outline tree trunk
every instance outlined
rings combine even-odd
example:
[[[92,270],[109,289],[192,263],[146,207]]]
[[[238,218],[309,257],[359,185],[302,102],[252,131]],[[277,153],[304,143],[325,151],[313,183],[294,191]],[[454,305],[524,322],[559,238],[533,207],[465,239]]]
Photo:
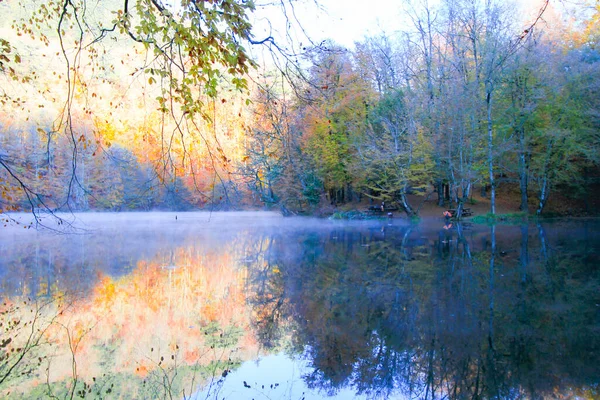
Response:
[[[493,141],[492,108],[492,88],[488,86],[492,84],[487,83],[488,87],[486,88],[487,122],[488,144],[488,169],[490,184],[490,204],[491,208],[490,211],[493,216],[496,212],[495,195],[495,180],[494,175],[493,152]]]
[[[527,159],[526,151],[524,147],[524,132],[520,132],[520,146],[521,148],[519,154],[519,178],[520,182],[521,202],[519,209],[524,212],[528,213],[528,181],[529,167]]]
[[[416,215],[414,210],[410,205],[406,197],[406,193],[402,193],[401,195],[400,193],[400,202],[401,206],[409,218],[415,215]]]
[[[281,212],[284,217],[288,217],[294,215],[294,213],[289,210],[284,204],[280,203],[280,208]]]
[[[546,158],[544,167],[543,171],[542,186],[540,190],[538,209],[536,210],[536,214],[539,216],[542,212],[546,204],[549,194],[550,189],[549,174],[549,166],[553,148],[554,140],[550,139],[546,153]]]
[[[471,188],[471,184],[470,182],[463,186],[462,189],[461,197],[456,196],[457,198],[457,208],[456,213],[454,217],[459,220],[462,218],[462,214],[464,206],[464,202],[468,200],[470,194]]]
[[[436,182],[436,183],[438,195],[438,202],[437,200],[438,206],[443,207],[444,205],[444,185],[441,179]]]
[[[462,201],[458,201],[455,215],[453,217],[458,220],[460,220],[462,216],[463,204],[463,202]]]
[[[540,190],[540,196],[539,201],[538,208],[535,213],[539,216],[542,212],[545,206],[548,199],[549,191],[549,185],[548,180],[546,176],[544,176],[542,184],[542,188]]]

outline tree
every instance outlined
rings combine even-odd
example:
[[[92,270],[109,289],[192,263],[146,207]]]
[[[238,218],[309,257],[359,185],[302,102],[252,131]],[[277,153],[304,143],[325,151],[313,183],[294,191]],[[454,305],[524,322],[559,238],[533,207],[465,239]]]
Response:
[[[529,211],[529,198],[528,194],[529,188],[531,153],[531,135],[540,121],[536,120],[536,112],[542,92],[540,78],[540,74],[535,73],[542,65],[537,58],[541,55],[532,48],[522,48],[508,67],[503,92],[504,101],[508,104],[504,107],[504,116],[507,120],[508,135],[514,135],[516,161],[511,157],[507,165],[516,165],[521,199],[520,210],[526,213]],[[513,171],[515,168],[506,168]]]
[[[564,37],[556,38],[544,31],[539,31],[534,40],[529,41],[516,54],[508,65],[503,86],[500,90],[501,99],[499,104],[504,110],[502,117],[507,130],[507,137],[513,137],[513,149],[504,156],[505,171],[517,174],[521,193],[521,210],[528,212],[530,185],[536,189],[536,214],[542,213],[553,190],[561,187],[573,197],[587,196],[589,182],[585,182],[586,170],[598,162],[598,120],[596,116],[598,112],[597,92],[598,60],[591,46],[584,44],[580,47],[567,50],[560,48]]]
[[[361,175],[353,173],[356,169],[353,142],[365,132],[367,109],[372,94],[372,90],[357,71],[347,50],[333,45],[325,49],[315,49],[312,53],[309,83],[305,90],[304,108],[303,112],[304,122],[306,151],[311,155],[317,171],[323,182],[324,188],[332,205],[353,200],[356,183],[354,178]]]
[[[115,87],[127,88],[127,81],[131,82],[127,96],[152,96],[163,117],[160,127],[162,144],[168,146],[181,137],[182,146],[190,143],[188,136],[199,128],[202,121],[211,120],[206,108],[206,103],[217,96],[220,88],[228,86],[232,90],[243,91],[247,89],[246,75],[255,64],[244,45],[263,44],[277,48],[272,36],[257,41],[251,32],[250,13],[254,11],[254,3],[240,0],[164,2],[160,0],[130,0],[102,2],[102,7],[92,7],[88,0],[54,0],[47,2],[24,2],[0,5],[9,14],[17,8],[24,17],[13,22],[15,36],[3,38],[0,44],[0,70],[8,73],[5,78],[17,80],[26,86],[47,77],[30,66],[32,61],[17,49],[33,48],[36,58],[40,56],[34,43],[37,39],[56,52],[52,65],[60,65],[59,78],[63,93],[53,88],[44,92],[47,99],[52,98],[57,115],[50,131],[68,137],[73,161],[70,166],[69,196],[77,187],[84,187],[79,174],[82,145],[77,132],[86,124],[92,125],[93,116],[107,119],[116,109],[126,113],[126,106],[101,101],[102,91],[116,82]],[[45,206],[35,189],[7,163],[3,154],[0,166],[7,172],[7,177],[27,195],[32,209]],[[21,105],[14,93],[3,92],[3,105],[8,104],[8,99]],[[113,65],[106,52],[115,57]],[[220,152],[217,147],[211,154]]]
[[[447,1],[448,19],[450,28],[448,41],[453,44],[463,42],[453,49],[455,56],[459,56],[458,73],[464,76],[468,91],[473,98],[471,103],[474,108],[468,112],[471,129],[487,139],[487,172],[490,188],[491,213],[495,215],[496,205],[496,183],[494,167],[496,155],[493,111],[494,95],[502,73],[502,69],[506,60],[511,54],[511,35],[513,31],[507,10],[501,3],[491,1],[466,4],[460,1]],[[466,185],[466,198],[470,190],[471,182]],[[485,121],[482,125],[479,121]]]
[[[404,97],[401,91],[385,93],[369,115],[370,124],[364,137],[356,147],[366,174],[365,180],[368,196],[394,204],[399,204],[409,217],[417,213],[408,201],[407,194],[414,191],[424,193],[429,185],[429,177],[433,168],[430,157],[431,149],[423,135],[417,132],[413,122],[408,114]]]
[[[246,182],[252,192],[258,195],[261,202],[268,206],[274,205],[280,202],[280,196],[276,195],[278,183],[282,176],[284,168],[285,137],[289,135],[285,131],[289,129],[289,122],[285,120],[285,116],[282,107],[285,107],[274,91],[272,86],[259,88],[259,93],[254,102],[254,112],[256,120],[252,127],[252,132],[248,138],[243,163],[240,167],[241,172],[246,178]]]
[[[301,146],[302,134],[298,123],[299,117],[295,110],[286,82],[276,73],[270,73],[257,82],[253,102],[253,118],[247,128],[249,131],[245,140],[245,153],[240,162],[238,169],[253,194],[258,195],[262,203],[268,206],[278,205],[285,216],[295,211],[305,211],[319,203],[322,185]]]
[[[584,167],[598,163],[598,150],[600,142],[593,116],[598,111],[596,84],[594,78],[599,76],[600,66],[598,62],[589,63],[582,62],[580,51],[573,51],[564,56],[556,53],[557,60],[553,64],[552,78],[547,81],[544,92],[544,103],[540,110],[541,123],[537,124],[532,139],[532,158],[531,167],[533,179],[538,189],[538,203],[536,214],[541,214],[546,206],[551,190],[561,185],[568,185],[572,194],[583,187],[582,172]],[[546,59],[550,58],[547,52]]]
[[[424,122],[419,119],[418,106],[419,99],[416,90],[418,79],[411,70],[414,52],[408,43],[406,47],[394,46],[391,38],[384,34],[377,37],[369,38],[359,45],[355,56],[361,76],[377,90],[377,95],[368,107],[366,133],[356,141],[357,153],[361,160],[360,165],[364,175],[366,194],[379,200],[396,204],[410,216],[418,213],[408,199],[407,195],[411,193],[424,194],[429,186],[433,172],[431,156],[432,150],[423,128]]]

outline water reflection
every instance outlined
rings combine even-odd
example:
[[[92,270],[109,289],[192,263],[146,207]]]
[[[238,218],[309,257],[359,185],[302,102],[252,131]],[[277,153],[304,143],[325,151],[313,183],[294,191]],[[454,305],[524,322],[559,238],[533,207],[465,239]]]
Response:
[[[457,225],[444,227],[439,221],[417,225],[371,223],[310,225],[304,220],[275,220],[260,226],[230,222],[227,229],[166,227],[157,232],[138,228],[75,237],[34,235],[15,242],[1,239],[0,284],[6,301],[2,317],[0,387],[4,396],[35,397],[78,395],[141,398],[176,397],[215,398],[265,398],[309,398],[357,396],[365,398],[561,398],[598,396],[600,369],[600,242],[597,223],[587,222],[487,227]],[[297,391],[281,389],[289,360],[294,361]]]
[[[578,235],[580,226],[552,226],[554,237],[551,251],[543,226],[492,227],[483,231],[461,226],[434,232],[408,226],[364,230],[340,229],[323,234],[309,233],[301,236],[302,244],[291,252],[285,237],[271,250],[271,269],[282,272],[269,278],[257,275],[254,303],[270,311],[256,323],[262,343],[271,344],[277,337],[280,323],[294,326],[293,349],[310,359],[311,371],[304,376],[308,385],[334,395],[340,388],[351,387],[367,397],[389,398],[401,394],[416,398],[534,398],[597,394],[599,355],[599,311],[598,234]]]

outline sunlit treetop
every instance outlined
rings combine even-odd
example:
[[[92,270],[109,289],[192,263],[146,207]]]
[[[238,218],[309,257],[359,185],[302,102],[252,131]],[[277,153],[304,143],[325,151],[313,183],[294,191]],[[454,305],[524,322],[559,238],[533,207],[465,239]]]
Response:
[[[95,131],[99,121],[102,125],[126,122],[131,125],[151,117],[157,109],[161,117],[155,130],[160,133],[162,159],[157,161],[166,166],[177,149],[188,164],[190,144],[195,140],[206,146],[214,146],[206,139],[203,124],[212,119],[210,102],[225,90],[246,92],[248,72],[257,65],[248,54],[247,46],[275,43],[271,36],[255,40],[249,18],[255,9],[254,1],[238,0],[62,0],[8,2],[0,0],[0,12],[5,18],[0,24],[0,73],[4,81],[0,88],[0,104],[5,112],[10,112],[18,122],[27,121],[44,127],[42,135],[47,141],[47,160],[51,159],[52,137],[65,137],[72,153],[67,193],[72,194],[74,186],[84,188],[77,175],[79,154],[92,144],[82,131],[90,127]],[[39,193],[1,157],[2,167],[26,194],[32,208],[42,207],[48,209]],[[207,152],[211,155],[222,152],[218,144]],[[102,141],[97,131],[95,139],[98,145],[111,145]]]
[[[19,3],[19,10],[14,4],[10,4],[15,17],[12,28],[18,36],[29,37],[51,48],[58,45],[63,61],[67,63],[70,92],[77,85],[86,80],[80,70],[84,63],[94,64],[99,69],[106,68],[106,56],[101,56],[103,52],[114,50],[114,58],[120,57],[119,49],[130,48],[144,54],[136,65],[125,63],[123,69],[128,68],[127,73],[138,76],[144,74],[147,84],[161,84],[161,95],[157,97],[162,112],[174,111],[173,104],[179,104],[179,110],[189,117],[202,113],[203,105],[202,98],[216,96],[218,87],[225,85],[240,90],[248,88],[244,76],[255,63],[249,57],[243,45],[266,42],[253,40],[248,16],[254,9],[253,1],[237,0],[174,0],[170,1],[150,0],[52,0],[46,2],[27,1]],[[0,40],[0,68],[7,70],[5,64],[21,62],[18,45],[12,44],[10,37]]]

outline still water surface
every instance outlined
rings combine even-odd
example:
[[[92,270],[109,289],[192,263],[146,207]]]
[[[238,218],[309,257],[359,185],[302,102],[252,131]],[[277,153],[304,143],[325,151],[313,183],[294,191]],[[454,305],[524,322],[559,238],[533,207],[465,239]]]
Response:
[[[596,398],[600,395],[600,224],[596,221],[566,221],[518,226],[447,226],[439,219],[413,225],[397,220],[347,223],[300,218],[284,218],[268,213],[123,213],[77,215],[75,235],[38,232],[13,225],[0,230],[0,289],[3,300],[0,317],[0,398],[56,398],[331,399]],[[29,216],[15,215],[24,222]]]

